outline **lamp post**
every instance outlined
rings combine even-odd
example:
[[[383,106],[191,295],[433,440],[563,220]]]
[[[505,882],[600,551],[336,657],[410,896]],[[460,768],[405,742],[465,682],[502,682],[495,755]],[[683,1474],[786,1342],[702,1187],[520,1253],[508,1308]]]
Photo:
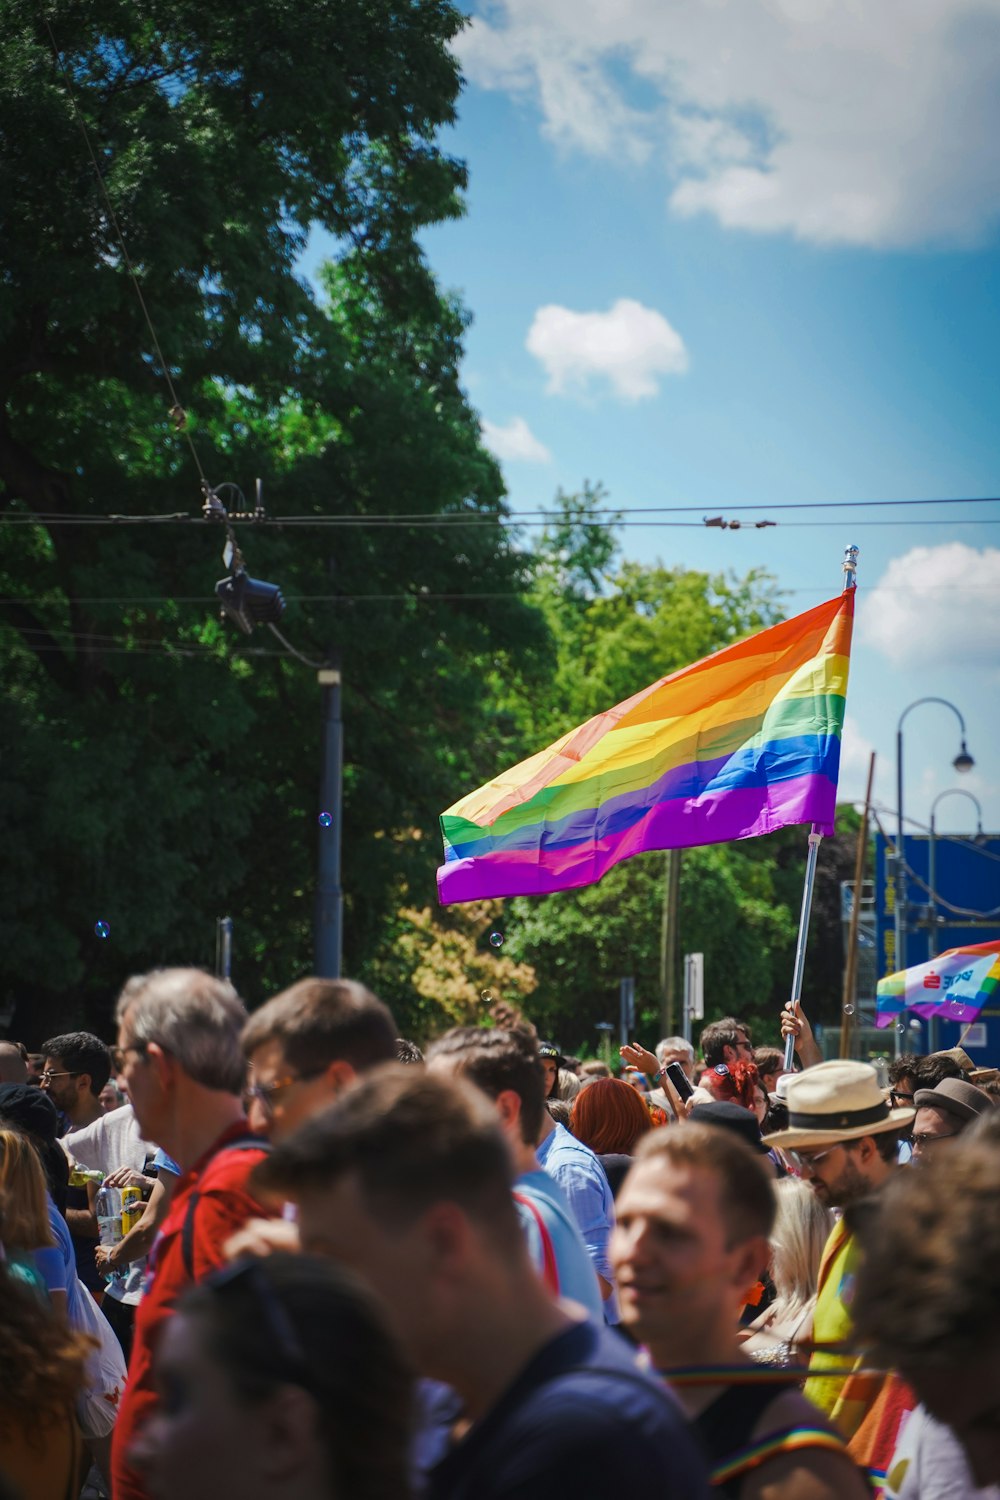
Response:
[[[955,770],[964,774],[973,768],[975,762],[966,747],[966,727],[964,719],[958,708],[948,700],[937,697],[925,697],[913,702],[904,709],[898,721],[896,735],[897,833],[895,911],[896,967],[900,972],[907,967],[906,941],[907,937],[907,903],[904,830],[903,758],[903,725],[906,717],[916,707],[930,703],[936,703],[949,709],[958,718],[961,734],[960,749],[952,764]],[[897,1031],[896,1055],[900,1050]]]
[[[983,837],[981,804],[975,795],[963,788],[952,788],[941,792],[933,800],[930,813],[930,831],[928,855],[928,881],[931,893],[931,921],[929,931],[929,957],[936,957],[937,941],[936,898],[937,894],[936,871],[936,845],[937,839],[935,815],[937,806],[944,798],[955,795],[961,796],[972,802],[976,810],[977,822],[975,838],[978,843]]]

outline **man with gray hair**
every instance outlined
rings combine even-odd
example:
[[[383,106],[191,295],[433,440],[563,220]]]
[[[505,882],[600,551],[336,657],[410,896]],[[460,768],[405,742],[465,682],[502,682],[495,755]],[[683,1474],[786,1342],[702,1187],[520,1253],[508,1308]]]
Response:
[[[695,1078],[695,1052],[692,1044],[680,1035],[665,1038],[658,1042],[655,1048],[655,1055],[661,1069],[674,1060],[679,1063],[689,1080],[694,1084]]]
[[[241,1103],[245,1066],[239,1037],[248,1016],[232,985],[197,969],[173,967],[129,979],[117,1004],[118,1044],[115,1067],[124,1078],[143,1138],[154,1141],[180,1164],[182,1174],[149,1261],[150,1283],[137,1312],[129,1377],[114,1434],[112,1460],[114,1500],[143,1500],[147,1493],[128,1456],[138,1431],[155,1413],[160,1400],[153,1384],[152,1349],[182,1290],[224,1264],[223,1244],[250,1218],[268,1212],[251,1195],[246,1180],[265,1155],[266,1144],[250,1134]]]

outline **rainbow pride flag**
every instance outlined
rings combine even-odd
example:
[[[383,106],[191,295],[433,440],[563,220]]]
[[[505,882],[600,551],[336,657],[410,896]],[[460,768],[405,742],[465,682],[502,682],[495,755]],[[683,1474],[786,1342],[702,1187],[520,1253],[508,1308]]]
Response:
[[[930,961],[887,976],[877,983],[876,1026],[888,1026],[903,1010],[911,1010],[924,1017],[939,1016],[962,1023],[974,1020],[985,1005],[1000,1000],[1000,940],[948,950]]]
[[[615,863],[645,851],[703,845],[758,836],[791,824],[814,823],[828,833],[833,825],[854,606],[853,588],[812,610],[756,634],[663,679],[589,721],[454,804],[441,816],[445,862],[437,873],[441,904],[528,894],[543,894],[598,882]]]

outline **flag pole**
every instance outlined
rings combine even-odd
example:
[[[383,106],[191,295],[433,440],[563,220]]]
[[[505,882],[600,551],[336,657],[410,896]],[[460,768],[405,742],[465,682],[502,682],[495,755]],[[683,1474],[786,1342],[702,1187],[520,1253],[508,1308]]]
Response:
[[[824,835],[814,823],[808,836],[808,849],[789,1007],[793,1015],[797,1015],[801,1002],[801,993],[804,974],[805,957],[819,846]],[[859,549],[855,546],[848,546],[845,550],[842,567],[844,575],[844,592],[855,587]],[[794,1062],[795,1036],[791,1034],[785,1038],[784,1067],[786,1072],[792,1070]]]

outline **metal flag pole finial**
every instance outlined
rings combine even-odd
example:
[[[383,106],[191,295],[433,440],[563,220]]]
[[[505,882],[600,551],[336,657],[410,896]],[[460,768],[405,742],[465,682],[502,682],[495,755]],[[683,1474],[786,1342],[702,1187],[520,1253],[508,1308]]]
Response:
[[[844,587],[845,591],[856,587],[856,577],[859,554],[859,548],[855,545],[849,545],[845,550],[842,568],[844,575]]]
[[[804,974],[805,955],[813,894],[819,845],[823,836],[817,825],[813,824],[808,837],[808,851],[789,1005],[793,1016],[797,1014],[801,1001],[801,992]],[[856,577],[859,547],[852,545],[845,548],[843,567],[846,591],[856,588]],[[795,1049],[795,1035],[791,1034],[785,1038],[784,1069],[787,1073],[793,1069]]]

